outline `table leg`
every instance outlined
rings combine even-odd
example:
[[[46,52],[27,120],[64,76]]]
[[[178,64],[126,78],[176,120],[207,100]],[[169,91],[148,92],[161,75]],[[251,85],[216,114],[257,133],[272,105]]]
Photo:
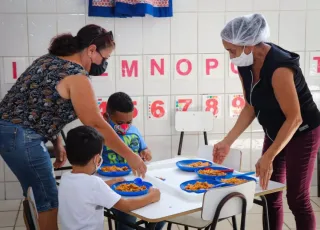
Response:
[[[269,222],[268,209],[267,201],[265,197],[266,196],[261,196],[262,205],[263,209],[263,229],[266,230],[270,230]]]
[[[270,230],[269,221],[268,210],[267,201],[265,197],[266,196],[260,196],[261,200],[255,199],[254,198],[254,203],[263,207],[263,212],[262,216],[263,224],[263,230]]]

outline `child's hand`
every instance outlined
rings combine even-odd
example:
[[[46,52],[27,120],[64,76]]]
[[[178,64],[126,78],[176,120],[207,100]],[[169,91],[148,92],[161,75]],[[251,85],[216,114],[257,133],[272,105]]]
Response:
[[[150,188],[149,191],[149,195],[151,199],[151,202],[154,203],[159,201],[160,199],[161,194],[159,189],[154,188]]]
[[[122,178],[117,178],[106,181],[105,182],[108,186],[112,186],[113,184],[117,184],[116,183],[125,181],[124,178],[120,177]]]
[[[151,161],[152,159],[152,155],[150,150],[148,149],[143,150],[140,154],[140,155],[144,162],[145,161]]]

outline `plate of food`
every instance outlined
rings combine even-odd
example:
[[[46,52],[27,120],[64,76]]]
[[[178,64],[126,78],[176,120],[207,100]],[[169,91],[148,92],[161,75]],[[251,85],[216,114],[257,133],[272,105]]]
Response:
[[[203,168],[212,166],[212,163],[210,161],[202,160],[192,159],[194,160],[183,160],[176,162],[177,167],[181,170],[184,171],[190,172],[194,172],[195,170]]]
[[[120,164],[104,164],[99,168],[97,172],[101,175],[111,177],[118,177],[125,176],[131,173],[131,169],[128,164],[122,163],[118,163]]]
[[[196,170],[196,172],[200,178],[205,179],[214,179],[223,177],[233,173],[233,170],[228,168],[222,167],[208,167],[204,168]]]
[[[148,182],[142,181],[139,183],[138,183],[134,181],[126,181],[122,182],[119,182],[111,186],[112,189],[117,193],[122,196],[139,196],[147,194],[149,190],[152,186],[152,184]]]
[[[185,191],[189,193],[203,193],[211,189],[218,188],[216,187],[220,187],[224,184],[215,180],[197,179],[199,180],[192,180],[184,182],[180,184],[180,188]]]
[[[241,175],[239,176],[225,178],[221,177],[220,178],[216,178],[216,180],[218,183],[222,183],[229,186],[233,185],[237,185],[245,183],[249,181],[253,181],[257,182],[258,181],[254,178],[249,176],[242,176]]]

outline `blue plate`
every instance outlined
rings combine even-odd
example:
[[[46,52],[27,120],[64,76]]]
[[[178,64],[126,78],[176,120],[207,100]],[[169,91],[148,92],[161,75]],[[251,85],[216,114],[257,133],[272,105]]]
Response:
[[[256,182],[258,181],[254,178],[249,176],[239,176],[236,178],[243,179],[250,181],[254,181]],[[233,186],[233,184],[230,184],[222,182],[221,179],[223,179],[223,177],[220,177],[215,179],[218,183],[223,183],[225,187],[226,186]]]
[[[119,182],[111,186],[112,189],[117,193],[122,196],[139,196],[147,194],[149,190],[152,185],[151,183],[143,181],[142,184],[137,185],[140,186],[146,186],[147,189],[142,191],[134,192],[124,192],[116,190],[116,187],[122,184],[137,184],[133,181],[125,181],[123,182]]]
[[[98,173],[101,175],[109,177],[120,177],[128,175],[131,173],[131,169],[128,164],[124,163],[120,163],[118,164],[104,164],[97,170],[97,174]],[[118,167],[128,166],[128,170],[126,171],[110,172],[104,172],[100,169],[105,166],[106,166],[112,166],[114,165]]]
[[[185,189],[185,187],[189,184],[195,184],[197,182],[206,182],[210,184],[212,184],[215,186],[209,189],[208,190],[223,186],[224,184],[215,180],[198,179],[196,180],[192,180],[184,182],[180,184],[180,188],[185,191],[189,193],[203,193],[207,191],[206,189],[196,190],[198,191],[193,191]]]
[[[195,159],[193,160],[183,160],[176,162],[177,167],[180,169],[180,170],[189,172],[193,172],[198,169],[204,168],[212,166],[212,163],[209,161],[203,160],[199,160]],[[197,167],[190,167],[186,166],[189,164],[194,163],[196,162],[209,162],[209,166]]]
[[[197,171],[196,169],[196,172],[198,176],[199,177],[203,179],[211,179],[222,178],[225,176],[215,176],[200,174],[199,171],[200,170],[202,169],[198,169]],[[231,170],[228,168],[222,167],[218,167],[212,166],[214,167],[204,167],[206,168],[210,168],[214,170]],[[228,172],[226,173],[227,175],[232,174],[232,172]]]

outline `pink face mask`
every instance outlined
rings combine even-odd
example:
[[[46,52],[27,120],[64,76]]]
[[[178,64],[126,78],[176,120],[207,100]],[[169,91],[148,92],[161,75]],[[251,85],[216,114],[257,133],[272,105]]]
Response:
[[[126,134],[130,127],[130,125],[128,124],[123,124],[119,125],[114,125],[114,129],[116,132],[121,134],[124,135]]]

